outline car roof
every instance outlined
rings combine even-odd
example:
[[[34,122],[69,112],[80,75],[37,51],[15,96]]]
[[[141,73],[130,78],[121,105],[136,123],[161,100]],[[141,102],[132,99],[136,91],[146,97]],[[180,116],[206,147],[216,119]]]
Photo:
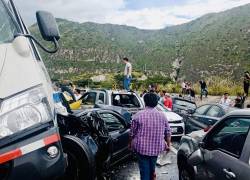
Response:
[[[119,107],[111,107],[114,109],[112,109],[108,107],[107,108],[103,107],[105,108],[92,108],[86,109],[72,110],[73,113],[70,115],[76,116],[80,116],[84,114],[88,114],[87,113],[96,111],[98,112],[103,111],[114,112],[121,115],[119,112],[119,111],[123,110],[125,110]]]
[[[81,109],[77,110],[73,110],[71,111],[74,113],[70,114],[76,116],[84,114],[91,112],[100,110],[100,108],[91,108],[87,109]]]
[[[195,102],[181,97],[174,96],[170,98],[175,99],[183,101],[189,102],[193,104],[197,104]]]
[[[226,116],[226,117],[231,116],[250,116],[250,109],[246,108],[248,109],[236,109],[233,111],[229,112]]]
[[[227,112],[227,113],[238,109],[238,108],[227,106],[217,103],[206,103],[208,104],[203,104],[198,107],[196,108],[198,108],[205,105],[212,105],[210,106],[215,105],[221,107],[221,108]]]
[[[127,94],[132,95],[130,94],[135,94],[137,93],[132,91],[118,90],[114,90],[100,89],[91,89],[87,92],[106,92],[110,94]]]

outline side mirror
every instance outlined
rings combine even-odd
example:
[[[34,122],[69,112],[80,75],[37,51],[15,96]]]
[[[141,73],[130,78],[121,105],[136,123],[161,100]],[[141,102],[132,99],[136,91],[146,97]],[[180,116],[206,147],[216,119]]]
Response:
[[[203,157],[202,153],[200,149],[197,150],[190,155],[188,159],[188,164],[193,165],[191,166],[196,166],[202,163],[203,161]]]
[[[37,13],[36,11],[36,16],[39,29],[42,36],[44,40],[49,41],[58,41],[60,39],[60,35],[56,21],[54,17],[51,13],[44,11],[38,11]]]
[[[210,120],[212,119],[208,120],[209,125],[212,126],[214,124],[212,120]]]
[[[55,20],[55,19],[51,13],[43,11],[38,11],[36,14],[38,26],[41,34],[44,40],[53,42],[54,44],[54,48],[52,49],[48,49],[39,42],[36,38],[29,34],[23,34],[19,33],[15,34],[15,38],[17,38],[20,36],[26,37],[32,39],[40,48],[49,53],[54,53],[58,51],[59,47],[58,41],[60,38],[60,36],[57,24]]]

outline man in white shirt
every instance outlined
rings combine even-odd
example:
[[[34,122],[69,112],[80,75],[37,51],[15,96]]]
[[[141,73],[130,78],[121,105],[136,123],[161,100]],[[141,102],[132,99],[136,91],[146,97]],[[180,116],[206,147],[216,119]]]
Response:
[[[128,59],[129,58],[124,57],[126,58],[123,58],[123,62],[125,63],[124,75],[124,79],[123,86],[124,84],[124,89],[129,91],[130,89],[130,85],[132,77],[132,66]]]
[[[231,105],[231,100],[228,96],[229,94],[228,93],[224,93],[224,95],[221,99],[219,103],[220,104],[224,105],[225,106],[231,106],[232,104]]]

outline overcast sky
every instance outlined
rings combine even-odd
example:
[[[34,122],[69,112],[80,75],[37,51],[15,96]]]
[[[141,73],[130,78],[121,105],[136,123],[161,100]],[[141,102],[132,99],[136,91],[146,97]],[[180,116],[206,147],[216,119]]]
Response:
[[[46,10],[51,12],[56,17],[58,17],[79,22],[84,22],[88,21],[100,23],[106,23],[119,24],[133,26],[143,29],[158,29],[163,28],[168,25],[175,25],[184,23],[192,20],[205,14],[213,12],[218,12],[249,3],[250,3],[250,0],[14,0],[23,16],[24,21],[30,25],[35,22],[35,12],[38,10]]]

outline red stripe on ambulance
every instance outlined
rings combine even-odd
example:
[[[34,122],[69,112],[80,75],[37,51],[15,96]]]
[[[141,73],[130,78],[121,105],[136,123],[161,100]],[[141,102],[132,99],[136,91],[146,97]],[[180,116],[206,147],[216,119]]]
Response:
[[[4,163],[11,160],[15,159],[29,153],[46,146],[53,143],[60,141],[60,136],[58,134],[54,134],[45,138],[34,142],[16,149],[14,150],[12,150],[2,154],[0,154],[0,164]]]

